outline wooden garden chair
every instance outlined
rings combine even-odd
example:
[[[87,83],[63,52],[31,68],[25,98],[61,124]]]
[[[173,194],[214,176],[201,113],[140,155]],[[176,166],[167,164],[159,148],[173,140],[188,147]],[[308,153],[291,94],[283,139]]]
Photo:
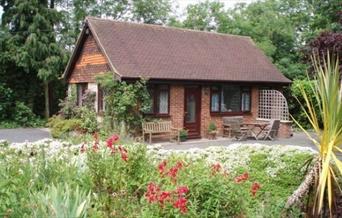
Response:
[[[249,129],[245,127],[242,127],[242,123],[238,121],[234,121],[236,122],[231,122],[231,132],[232,136],[234,136],[238,141],[245,140],[247,139],[248,135]]]
[[[276,137],[277,136],[280,125],[280,120],[274,119],[273,118],[270,122],[270,124],[264,129],[262,135],[263,133],[262,140],[274,140]]]

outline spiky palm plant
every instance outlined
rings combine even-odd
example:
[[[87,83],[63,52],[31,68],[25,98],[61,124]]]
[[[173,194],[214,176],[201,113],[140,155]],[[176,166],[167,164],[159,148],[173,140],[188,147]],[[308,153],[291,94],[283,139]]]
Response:
[[[295,120],[295,122],[306,134],[317,147],[319,152],[312,165],[311,169],[307,174],[302,183],[289,198],[286,205],[286,209],[290,207],[308,193],[309,189],[313,187],[313,216],[320,216],[323,206],[328,206],[330,210],[330,217],[332,214],[332,210],[334,198],[334,191],[338,190],[340,196],[341,192],[337,177],[342,175],[342,162],[337,158],[337,153],[342,153],[342,92],[338,60],[334,61],[331,60],[328,54],[321,64],[314,56],[312,59],[316,75],[315,82],[311,85],[314,95],[314,100],[310,99],[304,88],[300,89],[305,101],[301,105],[315,133],[315,137],[306,130]],[[318,116],[322,117],[322,126],[320,126]],[[314,108],[317,108],[315,104],[318,104],[318,110]]]

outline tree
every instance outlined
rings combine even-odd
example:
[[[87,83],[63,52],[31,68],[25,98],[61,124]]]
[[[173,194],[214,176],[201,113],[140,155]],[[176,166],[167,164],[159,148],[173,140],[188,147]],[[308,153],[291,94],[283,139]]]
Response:
[[[314,54],[318,55],[321,59],[326,56],[328,52],[330,56],[334,58],[339,58],[340,68],[340,72],[342,72],[342,33],[340,32],[322,32],[322,33],[308,44],[305,51],[306,51],[306,60],[310,60],[311,55]]]
[[[224,4],[216,1],[211,2],[207,0],[208,1],[202,2],[197,4],[189,5],[186,10],[187,12],[187,16],[182,25],[186,28],[194,29],[199,30],[214,31],[218,31],[223,22],[227,20],[228,19],[225,13],[224,6]]]
[[[168,20],[170,18],[171,6],[170,0],[133,0],[132,10],[133,20],[140,22],[151,24],[165,24]]]
[[[59,14],[54,7],[54,1],[40,0],[30,0],[26,1],[12,1],[9,8],[6,1],[1,2],[4,7],[5,8],[2,21],[3,28],[7,28],[9,33],[11,36],[8,43],[9,49],[5,53],[15,58],[12,60],[15,65],[17,73],[22,71],[30,75],[34,78],[38,78],[43,82],[45,101],[45,118],[49,117],[49,83],[52,81],[57,79],[64,67],[67,57],[64,51],[56,41],[56,34],[54,28],[60,21]]]

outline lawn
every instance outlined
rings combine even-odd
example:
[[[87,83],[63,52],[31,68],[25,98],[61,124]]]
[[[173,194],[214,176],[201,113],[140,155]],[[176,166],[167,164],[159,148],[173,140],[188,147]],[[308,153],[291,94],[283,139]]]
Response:
[[[306,169],[306,162],[315,154],[310,149],[285,146],[247,145],[237,144],[228,148],[222,147],[212,147],[205,149],[193,149],[182,151],[167,151],[158,146],[148,146],[137,143],[124,143],[114,136],[103,142],[96,140],[87,144],[73,145],[69,143],[55,140],[45,140],[34,143],[9,144],[5,142],[0,142],[0,216],[11,217],[145,217],[279,217],[283,211],[283,208],[288,196],[296,189],[302,180]],[[299,208],[294,208],[289,212],[292,217],[302,216]]]

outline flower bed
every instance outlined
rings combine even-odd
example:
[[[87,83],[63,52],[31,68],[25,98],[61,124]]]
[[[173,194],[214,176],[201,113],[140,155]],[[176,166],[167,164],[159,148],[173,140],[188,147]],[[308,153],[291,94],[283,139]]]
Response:
[[[142,144],[127,144],[121,145],[117,136],[112,136],[105,142],[100,142],[96,136],[94,143],[75,145],[56,140],[44,140],[33,143],[22,143],[10,144],[0,141],[0,214],[11,217],[34,216],[42,216],[57,217],[62,213],[66,216],[115,217],[226,217],[242,216],[253,217],[259,216],[268,217],[279,217],[286,199],[302,180],[305,169],[305,161],[312,157],[314,151],[309,149],[290,146],[245,145],[237,144],[227,147],[212,147],[205,149],[192,149],[181,151],[173,151],[165,150],[158,146],[146,146]],[[299,211],[293,210],[294,215],[298,215]],[[51,204],[55,210],[50,210]]]

